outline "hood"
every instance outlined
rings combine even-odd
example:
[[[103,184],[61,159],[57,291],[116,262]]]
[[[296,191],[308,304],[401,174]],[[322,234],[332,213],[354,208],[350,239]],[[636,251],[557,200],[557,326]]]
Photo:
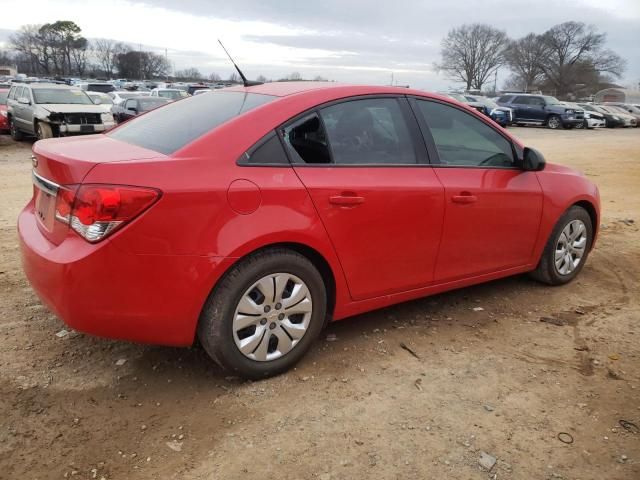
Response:
[[[85,105],[79,104],[38,104],[38,106],[52,113],[105,113],[104,106],[100,105],[90,104]]]
[[[557,173],[561,174],[576,175],[584,176],[583,173],[574,169],[563,165],[547,162],[543,171]]]

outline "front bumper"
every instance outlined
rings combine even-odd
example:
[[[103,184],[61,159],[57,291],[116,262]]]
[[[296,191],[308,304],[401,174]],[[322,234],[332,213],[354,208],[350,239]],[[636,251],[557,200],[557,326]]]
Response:
[[[594,128],[605,127],[606,123],[605,119],[587,118],[585,121],[587,125],[587,128]]]
[[[69,326],[80,331],[103,337],[163,345],[186,346],[192,344],[198,319],[203,305],[215,282],[234,259],[180,255],[139,255],[126,252],[118,243],[118,237],[126,232],[126,227],[111,238],[97,244],[90,244],[72,232],[58,246],[52,243],[41,234],[31,201],[20,214],[18,220],[18,229],[23,267],[28,280],[45,305]]]
[[[563,126],[568,126],[566,125],[573,126],[583,124],[585,118],[581,117],[577,117],[573,115],[561,115],[561,119]]]
[[[100,133],[108,130],[115,126],[115,122],[103,122],[105,123],[97,124],[84,125],[78,124],[60,124],[58,127],[60,134],[76,134],[85,133],[89,134],[96,133]],[[92,129],[89,127],[93,127]]]

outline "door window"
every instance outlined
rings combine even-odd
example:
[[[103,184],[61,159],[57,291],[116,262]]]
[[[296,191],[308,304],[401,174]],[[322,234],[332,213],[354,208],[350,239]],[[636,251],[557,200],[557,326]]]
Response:
[[[379,98],[344,102],[324,108],[319,112],[325,125],[334,163],[340,164],[416,164],[417,160],[410,132],[397,99],[393,98]]]
[[[515,162],[511,143],[494,129],[472,115],[457,108],[437,102],[418,100],[417,105],[429,128],[439,155],[440,163],[445,165],[462,166],[513,167]]]
[[[323,108],[319,113],[312,113],[286,127],[283,132],[285,143],[294,163],[307,163],[312,164],[333,163],[339,165],[414,165],[418,163],[413,141],[401,107],[396,98],[376,98],[348,101]]]

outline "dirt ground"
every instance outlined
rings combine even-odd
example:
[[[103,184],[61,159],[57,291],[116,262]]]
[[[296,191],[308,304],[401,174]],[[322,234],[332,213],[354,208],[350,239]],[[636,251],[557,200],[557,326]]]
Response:
[[[520,276],[407,303],[332,324],[295,371],[262,382],[247,382],[225,376],[199,348],[181,349],[137,345],[99,339],[74,332],[56,336],[65,326],[43,308],[21,271],[15,226],[17,214],[30,196],[30,142],[15,144],[6,136],[0,137],[0,469],[0,479],[353,479],[640,479],[640,413],[640,130],[556,131],[534,128],[513,128],[516,135],[545,153],[548,160],[578,168],[600,185],[603,207],[601,238],[581,275],[569,286],[549,288]],[[483,451],[498,460],[489,472],[478,463]],[[418,355],[418,359],[401,347],[401,342]]]

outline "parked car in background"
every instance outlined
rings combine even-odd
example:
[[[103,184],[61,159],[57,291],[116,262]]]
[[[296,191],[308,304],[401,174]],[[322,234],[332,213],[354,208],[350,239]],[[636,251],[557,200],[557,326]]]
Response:
[[[0,88],[0,133],[7,133],[9,130],[9,126],[7,110],[7,101],[9,89],[4,88]]]
[[[210,87],[204,84],[189,84],[187,88],[187,93],[191,95],[193,95],[196,91],[205,90],[210,90]]]
[[[428,295],[525,272],[550,285],[567,284],[580,273],[594,244],[600,221],[599,189],[585,176],[562,165],[547,164],[542,155],[472,108],[423,91],[394,87],[337,85],[330,82],[290,82],[231,88],[174,102],[131,120],[106,134],[84,139],[50,140],[34,144],[33,196],[17,219],[23,269],[42,301],[74,329],[96,335],[150,343],[189,347],[197,337],[213,359],[235,375],[262,379],[289,369],[309,350],[327,322]]]
[[[575,128],[582,129],[580,128],[589,129],[598,128],[606,126],[606,121],[604,115],[600,113],[595,112],[587,111],[579,105],[575,103],[569,102],[563,102],[566,106],[575,110],[578,111],[582,110],[584,119],[582,124],[575,125]]]
[[[113,98],[106,93],[98,92],[88,91],[85,93],[90,97],[94,104],[98,105],[102,105],[106,111],[110,112],[113,104]]]
[[[615,128],[624,126],[624,121],[618,116],[607,111],[603,109],[599,108],[599,106],[593,104],[579,103],[579,106],[584,109],[585,113],[594,114],[598,114],[603,116],[605,121],[605,127],[610,128]]]
[[[82,82],[76,85],[84,91],[90,91],[107,93],[116,90],[115,86],[111,83],[105,82]]]
[[[149,96],[150,92],[123,91],[122,91],[118,90],[119,91],[114,91],[107,93],[112,99],[114,105],[119,105],[123,103],[126,99],[141,96]]]
[[[465,98],[473,102],[479,103],[485,106],[487,111],[486,114],[495,121],[502,126],[505,127],[513,123],[514,118],[513,111],[511,108],[498,105],[494,100],[484,96],[476,95],[464,94]]]
[[[515,115],[514,123],[522,125],[544,125],[551,129],[565,128],[569,129],[582,124],[584,119],[583,111],[567,107],[554,97],[541,95],[523,94],[507,94],[499,97],[497,101],[499,105],[511,108]]]
[[[117,123],[121,123],[141,114],[167,104],[172,100],[162,97],[140,96],[127,99],[122,104],[114,105],[111,110],[115,120]]]
[[[606,106],[611,105],[620,107],[628,113],[633,115],[637,117],[640,116],[640,106],[635,105],[631,104],[619,103],[610,102],[606,102],[602,104]]]
[[[602,104],[608,109],[613,110],[619,112],[624,115],[628,115],[632,117],[636,120],[635,127],[637,127],[640,123],[640,109],[626,107],[622,105],[609,103]]]
[[[174,88],[157,88],[150,91],[152,92],[149,94],[153,97],[161,97],[169,99],[173,101],[178,100],[185,98],[189,96],[188,92],[185,90]]]
[[[448,93],[440,92],[438,93],[446,97],[451,98],[460,102],[468,105],[484,115],[495,120],[490,114],[491,109],[484,104],[480,102],[470,100],[464,95],[460,93],[450,92]],[[505,112],[499,112],[499,115],[496,115],[501,119],[497,123],[506,125],[506,116]]]
[[[200,89],[195,91],[194,92],[193,94],[194,96],[210,92],[211,91],[213,90],[209,89]]]
[[[61,136],[102,132],[111,128],[115,124],[112,114],[99,105],[95,105],[89,96],[83,91],[77,88],[64,85],[38,83],[26,84],[16,83],[10,90],[7,102],[9,123],[11,135],[14,140],[20,140],[25,135],[34,135],[39,139]]]
[[[622,127],[629,128],[636,128],[637,124],[636,118],[624,110],[617,107],[613,106],[598,105],[598,108],[618,117],[623,122]]]

